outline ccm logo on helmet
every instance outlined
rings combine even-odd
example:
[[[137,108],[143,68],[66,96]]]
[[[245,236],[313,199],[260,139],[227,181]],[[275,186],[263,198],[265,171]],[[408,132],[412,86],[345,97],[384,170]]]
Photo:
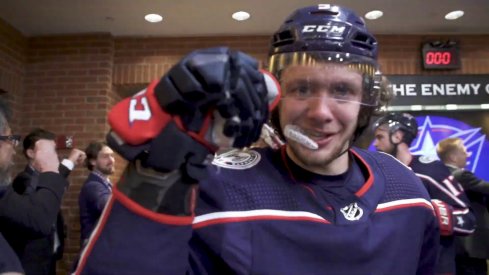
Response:
[[[329,33],[337,35],[342,35],[344,32],[346,28],[345,26],[329,25],[304,25],[302,31],[304,33],[318,32],[325,33]]]

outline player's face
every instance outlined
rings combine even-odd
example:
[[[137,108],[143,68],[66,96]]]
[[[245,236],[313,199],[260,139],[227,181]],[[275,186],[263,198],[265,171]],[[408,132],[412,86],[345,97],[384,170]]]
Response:
[[[289,67],[282,72],[281,83],[283,96],[279,107],[280,123],[283,128],[288,124],[299,126],[305,134],[317,143],[319,148],[315,150],[309,149],[303,145],[288,139],[287,153],[299,165],[314,172],[322,174],[331,174],[331,168],[341,162],[348,164],[348,154],[341,154],[348,149],[357,124],[357,119],[363,90],[361,74],[343,65],[333,64],[318,64],[314,66],[298,65]],[[342,168],[346,170],[347,166]]]
[[[115,169],[115,163],[114,154],[113,150],[108,147],[109,146],[104,146],[100,151],[97,156],[97,158],[95,161],[95,166],[94,168],[100,172],[106,175],[110,175],[114,173]]]
[[[374,134],[374,144],[373,144],[377,151],[379,151],[387,153],[392,154],[394,150],[394,145],[391,143],[388,129],[384,129],[382,126],[375,129]]]

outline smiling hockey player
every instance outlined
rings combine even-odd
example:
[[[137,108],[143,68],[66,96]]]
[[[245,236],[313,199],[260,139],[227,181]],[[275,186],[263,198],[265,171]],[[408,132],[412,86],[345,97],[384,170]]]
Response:
[[[158,81],[153,83],[143,92],[121,102],[112,109],[109,119],[112,129],[107,141],[130,162],[81,258],[77,274],[387,274],[432,274],[436,259],[438,243],[438,226],[429,197],[420,180],[410,170],[388,155],[352,148],[352,143],[368,125],[372,113],[381,107],[380,78],[377,61],[377,41],[354,12],[344,7],[322,4],[300,9],[291,14],[271,39],[269,70],[279,81],[283,93],[274,112],[274,123],[285,136],[286,144],[278,150],[265,149],[229,151],[210,160],[209,156],[227,145],[237,148],[247,147],[258,139],[263,125],[269,117],[268,105],[276,89],[269,77],[259,72],[256,61],[243,53],[223,48],[197,50],[185,57]]]

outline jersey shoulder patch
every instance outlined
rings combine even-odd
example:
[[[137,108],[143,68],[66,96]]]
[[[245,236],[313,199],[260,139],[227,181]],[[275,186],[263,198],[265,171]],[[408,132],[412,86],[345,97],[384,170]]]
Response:
[[[235,149],[215,156],[212,163],[217,166],[230,169],[241,170],[248,169],[254,166],[260,162],[261,156],[257,151],[253,150],[245,150]]]
[[[436,157],[437,156],[431,155],[422,155],[424,156],[420,156],[419,159],[420,162],[426,164],[434,162],[438,160]]]

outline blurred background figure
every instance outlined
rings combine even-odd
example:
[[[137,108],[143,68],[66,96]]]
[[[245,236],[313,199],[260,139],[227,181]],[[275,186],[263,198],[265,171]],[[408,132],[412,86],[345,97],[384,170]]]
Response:
[[[112,192],[112,185],[110,181],[109,176],[113,174],[115,170],[115,162],[113,150],[104,142],[91,142],[85,150],[86,156],[86,166],[90,172],[89,176],[83,185],[79,197],[80,220],[81,230],[81,246],[83,248],[95,226]]]
[[[8,105],[4,101],[0,99],[0,274],[8,273],[13,274],[19,274],[23,271],[19,260],[15,253],[3,236],[4,226],[3,227],[2,206],[2,199],[6,193],[11,181],[10,173],[13,166],[13,157],[15,154],[15,147],[20,143],[20,136],[16,135],[12,135],[8,120],[10,119],[10,110]]]
[[[5,232],[5,237],[16,253],[21,261],[23,267],[26,274],[48,274],[52,275],[56,274],[56,261],[62,258],[64,248],[65,230],[64,220],[60,209],[59,208],[56,220],[52,227],[52,231],[48,234],[40,237],[21,233],[14,227],[9,231]],[[23,152],[28,162],[24,170],[15,177],[12,184],[13,189],[20,195],[33,194],[38,187],[38,180],[39,172],[34,166],[34,152],[37,141],[44,140],[55,142],[56,134],[40,128],[36,128],[29,133],[23,140]],[[73,149],[68,158],[63,160],[59,166],[59,173],[66,178],[75,166],[83,163],[85,157],[85,153],[78,149]]]
[[[9,108],[0,98],[0,183],[0,224],[0,274],[23,274],[24,272],[18,257],[3,237],[5,233],[12,232],[24,236],[34,236],[38,238],[51,234],[56,220],[56,216],[59,211],[63,195],[69,183],[59,173],[59,167],[60,163],[55,148],[55,141],[41,139],[36,142],[32,154],[32,166],[38,173],[36,187],[31,193],[18,194],[11,185],[10,170],[13,164],[14,149],[20,142],[20,136],[13,135],[9,123]]]
[[[488,208],[489,182],[479,178],[470,171],[465,169],[467,162],[468,153],[461,138],[448,138],[439,142],[436,147],[436,151],[440,159],[448,168],[457,181],[458,180],[463,187],[469,199],[476,218],[476,230],[471,236],[457,238],[457,253],[456,260],[457,274],[476,274],[487,275],[487,265],[486,260],[489,259],[489,213]]]
[[[374,124],[374,145],[377,150],[390,154],[407,166],[411,168],[422,181],[432,199],[432,203],[438,218],[441,236],[440,241],[440,251],[436,268],[436,274],[455,274],[456,270],[455,263],[455,236],[465,236],[474,232],[475,224],[475,217],[470,208],[470,203],[464,192],[462,186],[454,179],[450,172],[444,164],[431,156],[422,156],[412,155],[409,149],[412,142],[416,137],[418,132],[418,125],[416,119],[411,115],[407,113],[390,113],[378,119]]]

